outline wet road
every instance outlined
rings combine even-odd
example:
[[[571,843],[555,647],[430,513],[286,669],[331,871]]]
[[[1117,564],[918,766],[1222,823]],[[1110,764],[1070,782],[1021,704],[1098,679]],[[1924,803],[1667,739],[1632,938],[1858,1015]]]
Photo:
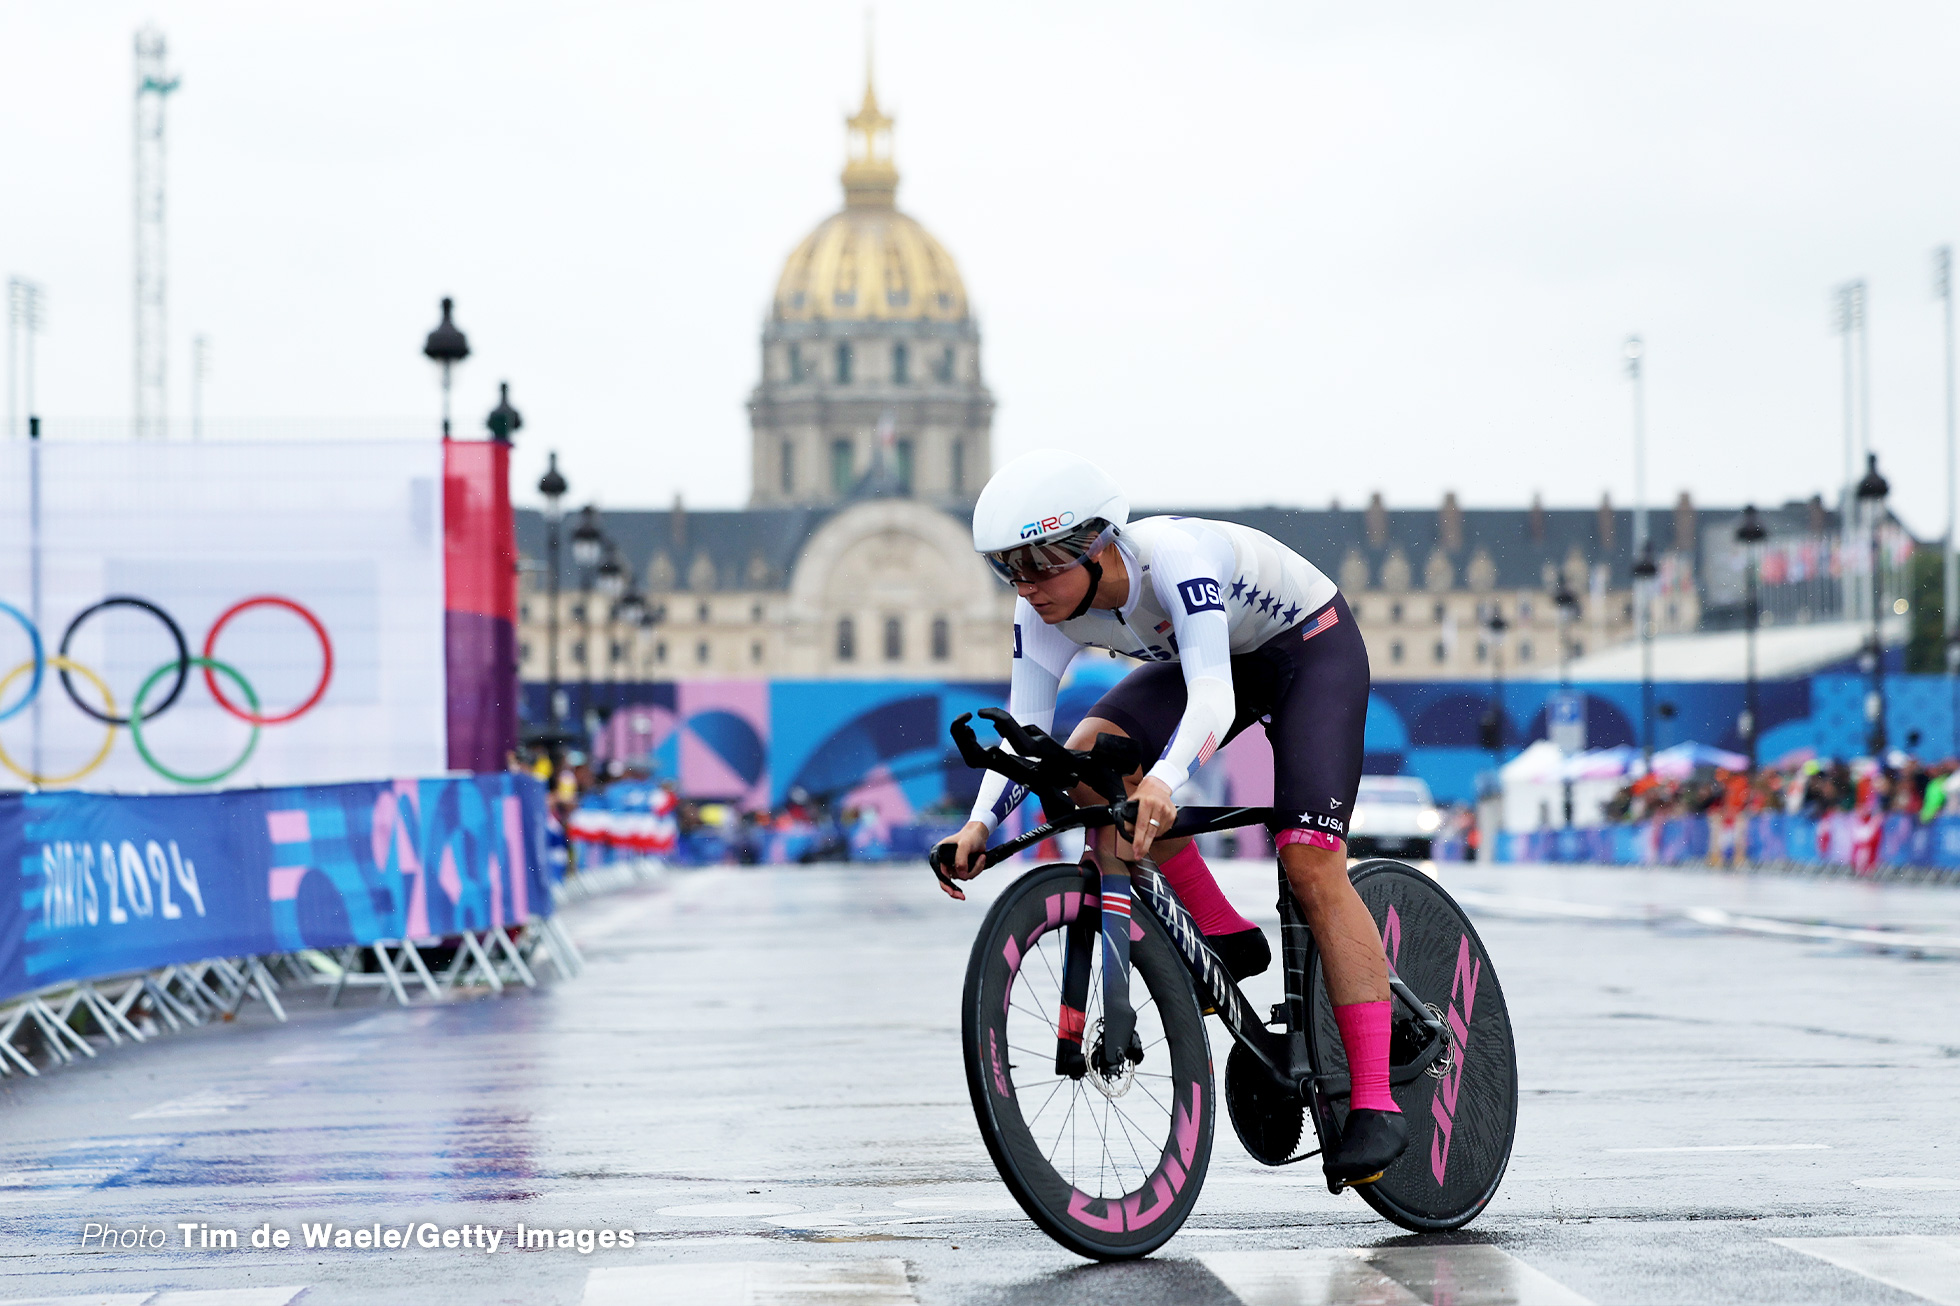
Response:
[[[1185,1231],[1150,1262],[1087,1266],[1034,1230],[1004,1193],[974,1129],[956,1041],[958,988],[981,906],[943,900],[924,871],[816,869],[688,871],[569,911],[590,965],[581,979],[511,996],[399,1012],[363,993],[338,1012],[301,999],[284,1027],[253,1007],[236,1025],[190,1032],[0,1090],[0,1298],[219,1306],[354,1302],[1165,1303],[1960,1302],[1960,1003],[1960,891],[1786,878],[1562,868],[1448,870],[1500,969],[1518,1033],[1522,1100],[1516,1153],[1501,1193],[1475,1225],[1449,1238],[1413,1238],[1320,1184],[1312,1165],[1270,1171],[1247,1158],[1223,1117],[1203,1197]],[[1243,909],[1271,902],[1270,868],[1232,863],[1220,876]],[[1256,1003],[1278,997],[1272,973],[1247,986]],[[302,1245],[330,1224],[348,1247]],[[554,1244],[516,1249],[519,1227]]]

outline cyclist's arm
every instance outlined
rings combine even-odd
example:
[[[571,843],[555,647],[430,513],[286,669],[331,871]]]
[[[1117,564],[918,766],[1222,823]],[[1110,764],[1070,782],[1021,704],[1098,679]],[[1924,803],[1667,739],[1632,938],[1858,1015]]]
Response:
[[[1014,644],[1008,710],[1017,722],[1047,731],[1052,727],[1060,679],[1079,648],[1072,640],[1040,619],[1025,600],[1017,599],[1014,618]],[[991,833],[1027,795],[1026,788],[1017,784],[1011,785],[1000,773],[989,771],[984,777],[969,820],[983,823]]]
[[[1208,529],[1198,536],[1168,532],[1155,551],[1151,579],[1160,603],[1169,614],[1187,690],[1187,705],[1176,730],[1145,778],[1156,778],[1174,792],[1221,746],[1234,720],[1235,702],[1230,664],[1230,625],[1223,603],[1236,562],[1230,540]]]

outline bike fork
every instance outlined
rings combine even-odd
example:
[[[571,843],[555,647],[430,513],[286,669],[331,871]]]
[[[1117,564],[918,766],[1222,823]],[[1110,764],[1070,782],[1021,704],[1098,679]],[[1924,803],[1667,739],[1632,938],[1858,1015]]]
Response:
[[[1056,1074],[1078,1079],[1088,1070],[1083,1046],[1087,1005],[1094,949],[1099,945],[1099,913],[1089,911],[1085,902],[1075,913],[1065,933],[1061,1004],[1057,1017]],[[1098,888],[1098,873],[1091,858],[1084,858],[1082,899],[1089,899],[1091,889]]]
[[[1135,1016],[1129,993],[1132,912],[1131,881],[1127,872],[1113,874],[1105,870],[1100,875],[1103,970],[1104,1024],[1099,1069],[1107,1073],[1121,1065],[1132,1044],[1135,1028]]]
[[[1089,1071],[1089,1049],[1085,1048],[1086,1016],[1094,950],[1100,947],[1103,958],[1103,1025],[1095,1059],[1099,1069],[1107,1071],[1120,1065],[1134,1043],[1135,1017],[1129,994],[1129,952],[1131,940],[1132,892],[1128,874],[1103,874],[1091,856],[1084,860],[1084,889],[1094,888],[1099,910],[1092,912],[1086,908],[1091,894],[1084,892],[1084,908],[1077,911],[1065,937],[1061,1006],[1057,1021],[1056,1073],[1076,1078]]]

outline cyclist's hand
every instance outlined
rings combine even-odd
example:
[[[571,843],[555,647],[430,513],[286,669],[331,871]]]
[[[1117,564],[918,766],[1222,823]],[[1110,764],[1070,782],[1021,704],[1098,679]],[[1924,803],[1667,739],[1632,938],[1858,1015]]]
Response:
[[[959,833],[941,842],[935,849],[941,859],[936,866],[946,878],[961,880],[972,879],[981,872],[981,857],[985,850],[990,832],[982,822],[970,821]],[[958,900],[965,900],[965,894],[955,886],[947,884],[942,877],[939,887],[950,896]]]
[[[1137,808],[1132,844],[1136,858],[1147,857],[1156,838],[1169,834],[1178,810],[1172,801],[1169,788],[1159,779],[1147,776],[1139,784],[1133,795]]]

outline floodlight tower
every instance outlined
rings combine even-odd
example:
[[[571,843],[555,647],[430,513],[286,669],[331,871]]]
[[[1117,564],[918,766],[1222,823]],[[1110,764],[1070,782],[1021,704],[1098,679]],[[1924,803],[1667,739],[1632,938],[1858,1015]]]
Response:
[[[134,432],[137,438],[163,438],[165,433],[166,383],[165,101],[179,85],[179,79],[166,71],[166,44],[162,32],[146,27],[135,35],[134,154]]]

